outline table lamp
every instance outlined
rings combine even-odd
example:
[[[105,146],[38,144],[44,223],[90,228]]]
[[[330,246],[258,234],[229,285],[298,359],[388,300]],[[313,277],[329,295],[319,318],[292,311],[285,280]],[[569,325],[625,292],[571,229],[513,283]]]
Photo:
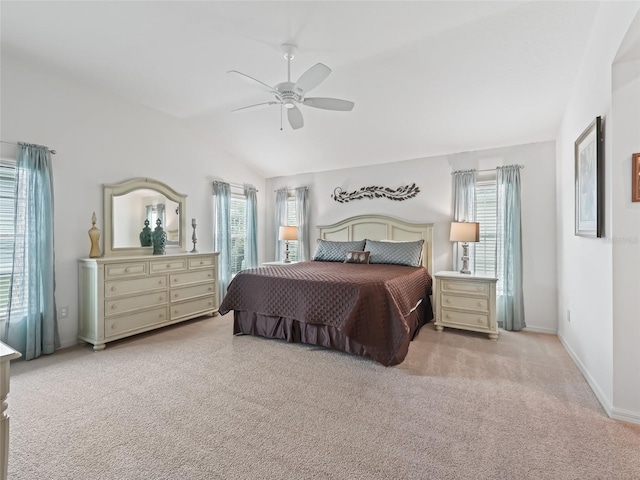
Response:
[[[471,274],[468,263],[469,262],[468,249],[469,247],[468,242],[479,242],[479,223],[475,222],[451,222],[450,241],[455,242],[462,242],[463,251],[462,258],[462,268],[459,273],[466,274]]]
[[[285,241],[285,259],[282,261],[285,263],[290,263],[291,261],[289,258],[289,241],[296,240],[298,239],[298,232],[296,226],[279,226],[279,240]]]

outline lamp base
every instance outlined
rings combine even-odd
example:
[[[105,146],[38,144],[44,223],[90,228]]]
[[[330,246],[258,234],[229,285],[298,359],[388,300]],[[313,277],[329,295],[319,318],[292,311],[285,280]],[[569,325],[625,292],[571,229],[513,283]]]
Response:
[[[463,249],[463,254],[461,258],[462,262],[462,267],[460,271],[461,274],[469,274],[473,273],[469,270],[469,261],[468,250],[469,246],[467,242],[462,243]]]
[[[291,263],[291,261],[289,257],[289,243],[287,240],[285,243],[285,257],[283,261],[283,263]]]

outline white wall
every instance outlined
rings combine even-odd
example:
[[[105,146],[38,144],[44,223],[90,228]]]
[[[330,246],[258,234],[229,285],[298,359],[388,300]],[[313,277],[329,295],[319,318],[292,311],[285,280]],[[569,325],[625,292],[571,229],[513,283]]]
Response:
[[[45,145],[57,151],[53,158],[55,205],[56,299],[58,307],[69,306],[69,318],[59,320],[61,343],[66,346],[76,343],[77,327],[77,259],[89,255],[90,243],[87,232],[91,225],[91,215],[94,210],[98,216],[98,227],[103,231],[102,184],[114,183],[135,177],[149,177],[165,182],[177,191],[188,195],[186,209],[187,218],[198,218],[199,249],[206,252],[212,250],[212,180],[217,179],[240,183],[245,182],[254,183],[260,192],[258,198],[260,219],[264,213],[264,180],[249,170],[237,160],[195,136],[174,117],[133,103],[57,74],[42,66],[31,64],[3,52],[1,62],[2,140],[27,142]],[[264,223],[259,221],[259,248],[261,255]]]
[[[526,167],[521,173],[524,264],[524,288],[526,321],[529,329],[555,333],[557,328],[556,262],[555,245],[555,146],[553,142],[547,142],[427,158],[369,166],[267,179],[267,226],[274,223],[274,190],[283,187],[309,186],[312,244],[317,236],[317,226],[331,224],[348,217],[364,214],[381,214],[399,217],[409,221],[434,223],[434,267],[436,271],[452,269],[452,248],[449,239],[449,225],[453,215],[451,171],[469,168],[485,169],[503,165],[520,164]],[[421,191],[415,198],[400,202],[383,199],[358,200],[341,205],[330,198],[336,186],[348,192],[372,185],[394,188],[416,182]],[[266,233],[266,253],[269,260],[274,257],[275,229],[268,227]]]
[[[613,362],[614,342],[613,291],[623,278],[613,274],[613,225],[614,199],[620,186],[618,180],[613,180],[617,171],[612,145],[618,126],[611,110],[611,67],[617,51],[634,16],[640,8],[636,2],[604,2],[600,6],[593,30],[556,139],[557,157],[556,176],[557,180],[558,286],[559,292],[558,315],[558,333],[566,348],[574,358],[605,408],[610,414],[614,399]],[[574,142],[596,116],[603,116],[605,135],[605,207],[604,224],[605,238],[597,239],[574,236]],[[640,404],[633,408],[640,414]],[[637,309],[632,320],[637,321]],[[571,312],[569,322],[567,310]]]
[[[640,376],[638,372],[640,360],[640,276],[637,272],[640,267],[640,203],[631,202],[632,168],[632,153],[640,153],[640,13],[638,13],[628,35],[635,41],[633,49],[618,62],[614,63],[612,71],[612,117],[613,125],[612,148],[612,204],[613,292],[613,404],[612,415],[624,419],[635,416],[640,421]]]

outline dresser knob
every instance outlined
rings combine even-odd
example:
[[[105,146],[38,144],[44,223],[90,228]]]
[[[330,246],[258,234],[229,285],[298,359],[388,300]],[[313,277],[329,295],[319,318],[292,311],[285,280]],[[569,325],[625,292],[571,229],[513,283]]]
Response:
[[[483,288],[481,287],[477,287],[477,291],[483,291]]]
[[[112,331],[114,329],[116,329],[117,325],[117,323],[113,323],[111,326]]]
[[[175,277],[174,282],[177,282],[178,280],[178,278],[176,278]]]
[[[159,301],[164,301],[164,297],[162,296],[160,296],[159,299]]]
[[[159,280],[158,284],[161,285],[163,285],[163,281],[161,280]]]
[[[213,291],[213,289],[214,288],[210,287],[209,286],[208,291]]]
[[[177,314],[180,312],[178,310],[174,310],[174,313]]]
[[[170,268],[170,266],[172,265],[168,264],[167,263],[166,268]]]
[[[128,268],[129,267],[125,268],[125,273],[127,273],[131,270]]]
[[[451,319],[451,317],[452,319],[451,314],[446,314],[446,318],[449,319]]]
[[[174,296],[174,298],[178,298],[179,297],[179,293],[175,293]]]
[[[209,301],[211,302],[208,302],[208,305],[213,305],[213,302]]]
[[[208,277],[211,278],[212,276],[212,274],[208,274]]]
[[[111,309],[116,309],[117,307],[117,305],[116,304],[112,304]]]
[[[479,323],[483,323],[483,322],[482,318],[477,318],[477,322]]]
[[[111,291],[116,291],[116,286],[112,286],[111,289]]]
[[[480,301],[476,304],[480,307],[484,307],[484,303]]]
[[[446,301],[447,304],[450,304],[451,302],[451,300],[447,298]]]
[[[159,318],[163,318],[164,316],[164,314],[163,313],[159,313]]]
[[[203,265],[205,263],[202,261],[200,261],[200,265]]]

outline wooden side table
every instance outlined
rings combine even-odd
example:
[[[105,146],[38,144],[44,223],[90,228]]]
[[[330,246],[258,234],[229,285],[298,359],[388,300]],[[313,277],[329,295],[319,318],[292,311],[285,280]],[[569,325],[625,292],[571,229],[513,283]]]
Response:
[[[439,333],[446,327],[487,333],[490,339],[497,340],[499,334],[497,325],[496,312],[496,288],[497,278],[489,276],[470,274],[463,274],[451,271],[442,271],[435,274],[435,294],[434,298],[436,315],[435,328]]]
[[[7,399],[9,392],[9,383],[10,361],[21,357],[21,354],[0,341],[0,441],[0,480],[7,480],[9,449],[9,416],[7,413],[8,404]]]

